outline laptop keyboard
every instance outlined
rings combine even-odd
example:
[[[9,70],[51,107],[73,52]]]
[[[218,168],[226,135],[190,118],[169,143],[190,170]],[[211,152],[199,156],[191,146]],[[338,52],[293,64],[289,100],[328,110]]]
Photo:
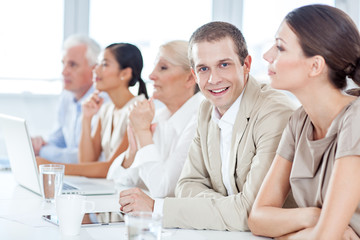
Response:
[[[61,189],[66,190],[77,190],[77,188],[68,184],[64,183],[63,184],[63,188]]]

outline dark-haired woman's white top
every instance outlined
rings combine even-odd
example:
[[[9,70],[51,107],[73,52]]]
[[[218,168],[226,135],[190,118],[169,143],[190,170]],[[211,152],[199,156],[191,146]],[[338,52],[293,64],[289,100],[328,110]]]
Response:
[[[106,161],[110,159],[113,155],[121,143],[125,134],[127,127],[127,122],[128,118],[129,108],[131,106],[137,101],[141,101],[145,99],[145,95],[140,95],[134,97],[127,102],[122,108],[116,109],[114,104],[110,101],[102,106],[99,112],[99,118],[101,122],[101,133],[102,159]]]

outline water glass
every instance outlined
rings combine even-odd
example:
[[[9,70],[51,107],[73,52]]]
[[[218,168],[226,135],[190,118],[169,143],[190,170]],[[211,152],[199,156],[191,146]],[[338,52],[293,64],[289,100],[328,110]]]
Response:
[[[162,216],[151,212],[133,212],[125,215],[125,224],[127,228],[127,232],[128,240],[161,240],[162,222]]]
[[[43,198],[46,202],[50,203],[54,202],[57,196],[61,194],[63,183],[63,179],[65,166],[64,165],[54,164],[44,164],[39,166],[40,176],[41,189]]]

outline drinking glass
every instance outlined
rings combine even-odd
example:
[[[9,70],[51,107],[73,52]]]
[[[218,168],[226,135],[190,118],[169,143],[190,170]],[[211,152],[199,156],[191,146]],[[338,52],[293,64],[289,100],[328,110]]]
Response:
[[[64,165],[54,164],[44,164],[39,166],[40,172],[40,179],[42,195],[45,202],[49,203],[53,203],[58,195],[60,195],[62,190],[63,182],[64,171],[65,167]]]
[[[151,212],[133,212],[125,215],[125,224],[127,228],[127,232],[128,240],[161,240],[162,222],[162,216]]]

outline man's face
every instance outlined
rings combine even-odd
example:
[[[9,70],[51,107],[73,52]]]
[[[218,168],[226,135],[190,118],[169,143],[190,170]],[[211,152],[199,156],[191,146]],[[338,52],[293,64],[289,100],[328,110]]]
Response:
[[[76,98],[79,99],[85,94],[92,84],[92,74],[93,66],[89,66],[86,56],[86,45],[78,45],[68,49],[65,53],[62,60],[63,64],[63,69],[62,73],[64,82],[64,89],[73,92]]]
[[[205,41],[193,44],[192,55],[194,63],[193,73],[195,76],[200,89],[204,95],[218,110],[221,115],[225,113],[240,95],[244,88],[246,83],[251,64],[251,58],[248,54],[242,66],[238,55],[235,51],[235,47],[231,38],[226,37],[218,41],[209,42]]]

